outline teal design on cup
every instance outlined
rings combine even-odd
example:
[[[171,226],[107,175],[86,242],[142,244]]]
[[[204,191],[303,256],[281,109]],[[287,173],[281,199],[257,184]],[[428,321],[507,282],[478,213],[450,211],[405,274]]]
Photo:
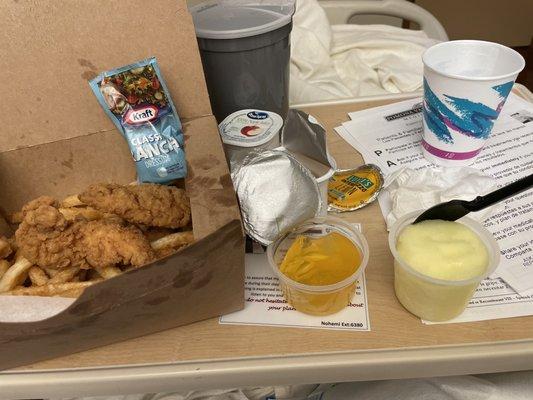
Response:
[[[514,83],[513,80],[504,84],[493,86],[491,89],[499,93],[500,101],[496,109],[494,109],[480,102],[474,102],[468,99],[445,95],[446,103],[440,100],[432,90],[424,78],[424,94],[425,98],[424,107],[424,116],[427,126],[436,136],[440,140],[446,143],[454,143],[454,140],[449,130],[451,128],[465,135],[476,138],[487,139]]]

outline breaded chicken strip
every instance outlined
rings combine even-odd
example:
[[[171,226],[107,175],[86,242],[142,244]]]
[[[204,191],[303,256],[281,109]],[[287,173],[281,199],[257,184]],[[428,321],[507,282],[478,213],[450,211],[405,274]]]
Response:
[[[107,220],[96,220],[86,223],[81,227],[82,239],[86,261],[94,268],[101,268],[113,265],[120,264],[139,266],[146,264],[154,259],[154,253],[149,242],[140,230],[134,226],[122,226],[115,221]]]
[[[70,224],[57,209],[51,205],[39,205],[34,208],[25,206],[23,209],[24,217],[15,234],[16,242],[20,252],[29,261],[42,267],[57,269],[62,269],[70,266],[87,269],[90,267],[85,260],[85,256],[79,245],[81,240],[80,227],[84,222],[78,221]]]
[[[36,199],[30,201],[24,205],[21,211],[23,215],[24,216],[25,216],[27,212],[34,210],[38,208],[43,205],[52,206],[57,208],[58,204],[57,200],[50,196],[41,196],[37,198],[34,198]]]
[[[118,215],[128,222],[156,227],[178,228],[186,226],[190,221],[191,214],[189,201],[184,190],[175,187],[155,184],[145,184],[124,186],[116,184],[94,184],[79,195],[79,199],[84,203],[101,211]]]
[[[10,222],[14,224],[18,224],[22,222],[23,219],[27,212],[35,209],[42,205],[46,205],[55,207],[59,204],[53,197],[47,196],[41,196],[29,202],[23,206],[22,210],[14,213],[10,217]]]
[[[27,208],[22,222],[15,233],[16,240],[20,253],[31,262],[44,268],[59,269],[74,267],[85,269],[96,267],[108,266],[120,263],[138,266],[145,264],[153,260],[155,256],[150,244],[139,229],[132,227],[125,227],[114,221],[89,221],[83,220],[67,221],[56,207],[49,205],[40,205],[33,209]]]

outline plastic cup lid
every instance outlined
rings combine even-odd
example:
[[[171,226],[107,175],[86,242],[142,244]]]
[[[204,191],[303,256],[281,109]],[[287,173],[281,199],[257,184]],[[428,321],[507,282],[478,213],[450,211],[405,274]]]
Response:
[[[194,21],[197,37],[209,39],[233,39],[258,35],[280,28],[291,22],[295,7],[295,0],[209,0],[189,9]]]
[[[234,112],[224,119],[219,125],[219,131],[224,143],[240,147],[253,147],[262,145],[270,141],[279,131],[283,125],[283,121],[282,117],[273,112],[251,109],[245,109]]]

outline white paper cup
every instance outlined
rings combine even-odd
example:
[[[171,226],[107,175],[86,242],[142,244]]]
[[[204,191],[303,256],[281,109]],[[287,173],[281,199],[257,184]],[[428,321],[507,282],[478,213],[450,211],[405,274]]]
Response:
[[[468,165],[474,162],[484,145],[512,87],[517,76],[525,65],[525,61],[521,55],[512,49],[496,43],[472,40],[460,40],[440,43],[431,47],[425,51],[422,57],[424,65],[424,127],[422,144],[425,157],[433,163],[453,166]]]

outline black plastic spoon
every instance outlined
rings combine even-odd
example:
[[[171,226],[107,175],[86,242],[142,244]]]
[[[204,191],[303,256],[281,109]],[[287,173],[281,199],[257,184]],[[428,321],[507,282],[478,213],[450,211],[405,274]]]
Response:
[[[441,220],[454,221],[462,217],[471,212],[478,211],[515,195],[532,187],[533,185],[533,174],[532,174],[488,194],[484,196],[477,196],[473,201],[457,200],[453,200],[436,205],[423,212],[413,223],[415,224],[425,220]]]

